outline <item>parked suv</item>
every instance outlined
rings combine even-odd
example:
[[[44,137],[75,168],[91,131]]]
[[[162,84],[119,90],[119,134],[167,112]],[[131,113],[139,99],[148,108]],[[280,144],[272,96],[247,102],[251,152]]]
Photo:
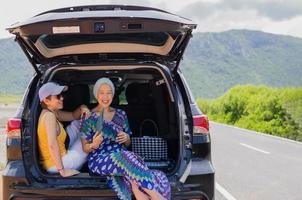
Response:
[[[49,174],[39,165],[39,153],[37,149],[37,126],[41,107],[38,96],[38,89],[45,83],[51,81],[70,86],[68,90],[64,95],[64,110],[71,111],[83,103],[91,108],[97,104],[92,94],[92,86],[99,77],[107,77],[111,79],[116,87],[116,91],[112,106],[126,111],[132,131],[134,136],[154,135],[166,139],[168,148],[168,159],[159,161],[147,161],[149,168],[159,169],[166,173],[172,188],[172,199],[214,199],[214,171],[211,161],[211,144],[208,121],[207,117],[201,113],[193,98],[179,67],[185,49],[192,35],[192,30],[197,27],[192,21],[170,13],[157,9],[145,7],[117,5],[101,5],[64,8],[41,13],[26,21],[14,25],[8,29],[15,37],[33,67],[35,72],[25,92],[22,103],[15,118],[9,119],[7,125],[7,164],[1,179],[2,199],[24,200],[33,199],[116,199],[115,193],[107,187],[105,177],[89,175],[86,165],[82,167],[80,175],[64,178],[57,174]],[[154,122],[156,128],[146,125],[142,125],[145,120]]]

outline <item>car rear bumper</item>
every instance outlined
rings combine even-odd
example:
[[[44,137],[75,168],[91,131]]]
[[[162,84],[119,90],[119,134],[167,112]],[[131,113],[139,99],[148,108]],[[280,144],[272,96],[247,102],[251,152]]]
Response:
[[[118,200],[118,198],[108,197],[48,197],[42,196],[28,195],[24,196],[23,194],[17,194],[13,196],[8,200],[47,200],[66,200],[116,200],[114,199]]]
[[[13,183],[20,182],[26,182],[23,165],[22,161],[13,161],[9,162],[2,174],[1,181],[2,197],[3,200],[9,199],[18,200],[27,200],[31,199],[36,200],[45,199],[75,199],[73,200],[82,199],[86,200],[101,199],[116,199],[116,195],[112,190],[108,189],[99,189],[95,188],[91,189],[50,189],[34,189],[36,188],[28,189],[13,189],[8,187]],[[195,199],[214,200],[214,195],[215,183],[214,176],[215,172],[213,167],[210,161],[198,159],[194,159],[192,162],[192,166],[189,174],[185,182],[172,185],[172,199]]]
[[[214,199],[215,181],[215,171],[213,167],[211,162],[209,160],[199,159],[193,159],[191,169],[189,174],[186,180],[183,184],[178,184],[174,189],[173,195],[173,199],[201,199],[212,200]]]
[[[192,191],[188,192],[180,192],[174,193],[172,199],[175,200],[184,200],[184,199],[188,200],[192,199],[197,200],[208,200],[208,198],[206,194],[200,191]]]
[[[0,198],[1,200],[5,200],[9,199],[9,196],[15,192],[17,191],[10,187],[13,184],[24,183],[26,184],[27,182],[25,176],[22,160],[18,160],[18,161],[9,161],[5,168],[2,172],[0,178]]]
[[[64,200],[113,200],[118,199],[114,192],[112,190],[108,189],[104,190],[105,189],[80,189],[82,190],[76,189],[42,189],[36,190],[38,189],[29,190],[31,189],[27,189],[25,190],[21,190],[10,195],[9,200],[59,200],[57,199]]]

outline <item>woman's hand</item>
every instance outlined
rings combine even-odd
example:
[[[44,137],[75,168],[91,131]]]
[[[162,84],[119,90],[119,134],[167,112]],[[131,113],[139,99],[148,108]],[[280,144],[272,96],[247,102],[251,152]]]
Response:
[[[85,119],[89,118],[90,114],[90,111],[86,105],[81,105],[80,108],[81,116],[84,116]]]
[[[103,141],[103,137],[102,133],[99,133],[98,130],[94,136],[93,135],[93,140],[91,144],[91,146],[93,149],[97,149]]]
[[[130,142],[130,138],[128,134],[122,131],[120,131],[117,136],[116,140],[119,144],[128,143],[129,140]]]

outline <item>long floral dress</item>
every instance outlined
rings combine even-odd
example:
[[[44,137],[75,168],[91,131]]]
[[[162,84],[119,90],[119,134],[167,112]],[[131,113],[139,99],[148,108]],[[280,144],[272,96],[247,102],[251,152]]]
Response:
[[[136,181],[140,190],[143,191],[142,188],[153,190],[154,189],[167,199],[170,199],[171,192],[170,185],[167,178],[163,172],[156,170],[150,170],[145,164],[141,157],[133,152],[127,150],[123,144],[116,143],[116,138],[119,131],[123,131],[130,136],[132,133],[129,127],[128,120],[125,112],[120,109],[116,109],[113,117],[110,122],[103,120],[102,128],[101,128],[103,135],[103,141],[99,147],[99,148],[91,152],[88,156],[88,166],[91,173],[97,175],[103,175],[107,177],[107,182],[110,188],[111,188],[116,192],[119,199],[131,199],[132,191],[130,181]],[[85,139],[90,143],[95,135],[98,121],[100,115],[92,111],[89,118],[83,122],[81,132],[81,137]]]

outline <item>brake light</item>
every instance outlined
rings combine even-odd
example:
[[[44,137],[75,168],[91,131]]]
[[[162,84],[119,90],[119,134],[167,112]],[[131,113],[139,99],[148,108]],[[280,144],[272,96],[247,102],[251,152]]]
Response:
[[[17,118],[9,118],[7,122],[6,131],[7,137],[10,138],[20,138],[21,134],[20,130],[21,120],[22,119]]]
[[[208,117],[205,115],[195,115],[197,116],[193,116],[193,134],[197,135],[202,134],[204,135],[209,134],[209,124]]]

